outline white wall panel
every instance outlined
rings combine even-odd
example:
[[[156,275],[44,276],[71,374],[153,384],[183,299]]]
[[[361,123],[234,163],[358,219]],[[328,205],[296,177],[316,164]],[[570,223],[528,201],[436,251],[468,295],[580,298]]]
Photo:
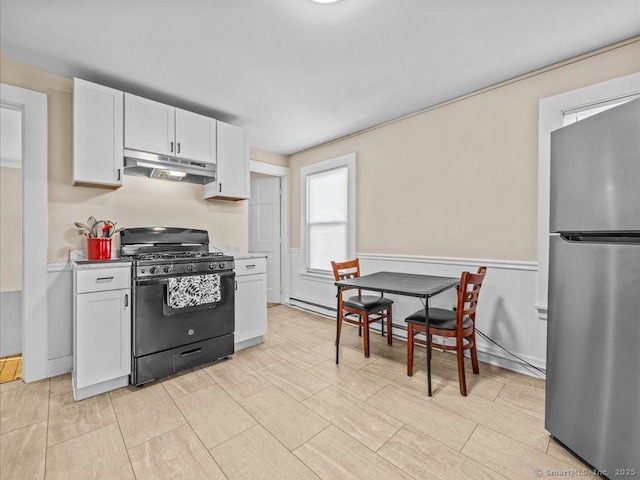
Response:
[[[48,329],[48,368],[49,376],[60,374],[71,370],[73,349],[72,344],[73,308],[73,272],[69,263],[48,264],[48,290],[47,295],[49,328]]]
[[[368,254],[357,254],[360,259],[362,274],[387,271],[457,277],[464,271],[475,271],[481,265],[486,265],[488,269],[477,312],[477,328],[514,353],[540,368],[544,368],[546,364],[546,322],[539,319],[535,307],[537,280],[537,265],[533,262],[518,262],[472,259],[429,257],[415,257]],[[298,300],[333,309],[333,313],[326,310],[322,313],[335,315],[336,301],[336,288],[331,277],[314,276],[304,273],[304,264],[300,249],[290,249],[291,283],[289,295],[291,304],[311,308]],[[520,366],[506,352],[478,337],[479,356],[482,360],[511,369],[531,374],[531,370]],[[404,318],[422,307],[421,300],[414,298],[389,295],[394,301],[394,324],[404,327]],[[455,305],[455,289],[432,298],[431,306],[450,308]],[[398,327],[394,332],[397,336],[406,337],[406,331]]]

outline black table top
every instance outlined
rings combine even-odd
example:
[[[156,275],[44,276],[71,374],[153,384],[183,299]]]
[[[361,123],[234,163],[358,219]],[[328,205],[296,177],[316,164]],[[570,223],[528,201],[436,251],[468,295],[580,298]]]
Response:
[[[335,282],[335,286],[358,288],[366,290],[409,296],[428,298],[442,292],[459,284],[460,280],[459,278],[392,272],[378,272],[356,278],[343,280]]]

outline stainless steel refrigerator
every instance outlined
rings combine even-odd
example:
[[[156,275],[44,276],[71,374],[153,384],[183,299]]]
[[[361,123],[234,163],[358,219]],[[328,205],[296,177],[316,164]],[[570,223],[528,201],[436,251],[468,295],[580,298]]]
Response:
[[[635,100],[555,131],[551,135],[551,176],[550,259],[545,427],[554,437],[593,467],[609,478],[640,478],[640,100]]]

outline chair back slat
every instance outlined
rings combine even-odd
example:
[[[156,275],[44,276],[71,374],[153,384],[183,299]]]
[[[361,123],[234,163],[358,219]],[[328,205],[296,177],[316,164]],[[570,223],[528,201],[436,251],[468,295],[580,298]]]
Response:
[[[331,263],[335,281],[338,281],[347,279],[356,278],[360,276],[360,272],[359,259],[356,258],[355,260],[351,260],[343,262],[339,262],[331,261]],[[344,288],[343,290],[350,290],[355,287],[350,287],[348,288]],[[361,291],[362,290],[358,289],[358,294],[361,295]],[[340,292],[340,296],[342,296],[342,290]]]
[[[360,275],[359,259],[352,260],[338,263],[333,261],[331,263],[335,280],[337,281],[359,277]]]
[[[458,296],[457,317],[457,328],[462,329],[463,320],[466,316],[470,317],[473,322],[475,322],[475,316],[480,290],[486,275],[486,267],[480,267],[477,273],[464,272],[462,273]]]

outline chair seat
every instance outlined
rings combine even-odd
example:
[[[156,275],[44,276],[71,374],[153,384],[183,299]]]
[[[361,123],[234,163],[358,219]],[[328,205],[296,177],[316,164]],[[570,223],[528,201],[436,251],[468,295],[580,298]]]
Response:
[[[379,310],[385,308],[393,303],[393,301],[387,298],[378,296],[370,295],[362,295],[358,296],[354,296],[347,299],[343,302],[344,306],[368,311],[373,310]]]
[[[450,310],[438,308],[430,308],[429,311],[430,326],[437,329],[444,330],[456,330],[456,312]],[[405,319],[405,322],[416,324],[425,324],[425,313],[424,308],[412,314]],[[467,315],[463,320],[463,330],[472,327],[473,322]]]

